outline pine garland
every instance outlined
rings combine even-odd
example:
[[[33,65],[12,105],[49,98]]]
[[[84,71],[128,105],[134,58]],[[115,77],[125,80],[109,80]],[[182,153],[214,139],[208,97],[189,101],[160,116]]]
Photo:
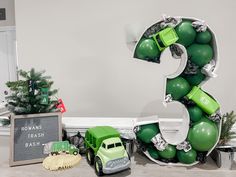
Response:
[[[7,109],[17,115],[22,114],[26,114],[45,113],[57,111],[56,108],[58,101],[57,99],[52,97],[59,91],[56,89],[52,90],[51,87],[53,85],[53,81],[49,80],[52,78],[49,76],[44,76],[42,75],[46,72],[44,71],[36,72],[34,68],[33,68],[28,72],[21,70],[19,71],[19,75],[22,79],[17,81],[11,82],[6,82],[7,88],[8,86],[11,91],[11,95],[10,95],[6,97],[7,103],[6,107],[9,108]],[[46,104],[42,104],[43,94],[42,89],[44,88],[48,90],[46,94],[47,100]]]
[[[222,120],[221,134],[219,142],[219,145],[224,145],[230,141],[231,139],[236,138],[236,132],[232,131],[232,128],[233,126],[236,122],[236,114],[235,116],[234,111],[229,112],[231,113],[227,113],[223,115]]]

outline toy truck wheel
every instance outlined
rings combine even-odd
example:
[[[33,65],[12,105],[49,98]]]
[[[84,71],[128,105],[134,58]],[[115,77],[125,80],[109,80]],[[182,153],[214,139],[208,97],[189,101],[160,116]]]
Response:
[[[51,154],[52,156],[57,155],[58,155],[58,152],[51,152]]]
[[[87,149],[86,152],[86,158],[89,165],[93,165],[94,163],[94,154],[92,150],[91,149]]]
[[[99,157],[95,157],[95,171],[98,176],[102,176],[103,174],[103,169],[102,171],[103,166],[102,168],[102,163]]]
[[[79,153],[76,151],[74,151],[73,154],[76,155]]]

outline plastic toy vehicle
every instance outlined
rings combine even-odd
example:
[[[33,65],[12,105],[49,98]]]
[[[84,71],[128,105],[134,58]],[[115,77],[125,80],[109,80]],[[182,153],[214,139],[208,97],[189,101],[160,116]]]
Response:
[[[174,29],[175,28],[168,27],[163,30],[159,31],[159,32],[152,36],[156,43],[160,51],[162,51],[166,48],[172,44],[173,44],[179,39]]]
[[[129,168],[130,166],[130,159],[121,141],[119,132],[115,129],[109,126],[96,126],[98,127],[91,128],[87,130],[85,136],[86,156],[87,160],[90,165],[93,165],[95,162],[95,171],[98,176],[100,176],[104,174],[109,174],[124,170]]]
[[[79,153],[77,148],[73,145],[69,144],[69,142],[67,141],[60,141],[56,142],[50,142],[44,145],[44,154],[50,154],[51,152],[51,155],[57,155],[62,153],[63,152],[70,154],[77,155]]]
[[[218,103],[211,97],[203,91],[202,91],[200,87],[194,86],[192,90],[188,93],[187,98],[194,101],[203,111],[210,115],[214,114],[220,107]]]

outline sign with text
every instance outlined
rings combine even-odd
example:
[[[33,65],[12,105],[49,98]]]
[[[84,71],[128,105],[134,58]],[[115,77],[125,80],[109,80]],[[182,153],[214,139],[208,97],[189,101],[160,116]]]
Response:
[[[61,140],[62,135],[61,120],[61,113],[44,113],[46,114],[41,114],[19,115],[13,115],[11,121],[11,139],[10,162],[10,166],[13,166],[27,164],[42,162],[43,159],[47,156],[43,152],[44,144],[53,141],[57,141]]]

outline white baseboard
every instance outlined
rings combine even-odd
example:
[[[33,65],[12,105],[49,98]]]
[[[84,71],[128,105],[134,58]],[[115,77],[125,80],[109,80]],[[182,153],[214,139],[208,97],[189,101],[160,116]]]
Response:
[[[9,136],[10,134],[10,126],[1,126],[0,129],[0,136]]]
[[[88,129],[92,127],[99,126],[111,126],[117,129],[124,137],[129,136],[133,136],[133,128],[135,124],[136,120],[136,118],[132,118],[116,117],[117,118],[109,117],[65,117],[62,119],[63,125],[70,137],[70,135],[72,135],[76,134],[79,131],[83,136],[87,129]]]
[[[74,135],[79,131],[83,136],[84,134],[88,128],[90,128],[96,126],[108,125],[113,127],[117,129],[121,134],[124,137],[130,138],[130,136],[133,136],[133,128],[135,124],[136,120],[136,118],[129,118],[119,117],[115,118],[111,117],[63,117],[62,120],[63,127],[65,128],[68,133],[69,136]],[[10,134],[10,127],[8,126],[6,127],[0,127],[0,136],[9,136]]]
[[[113,127],[119,130],[120,133],[124,136],[132,136],[133,130],[134,125],[136,124],[138,119],[137,118],[119,117],[113,118],[115,117],[63,117],[62,120],[63,126],[66,130],[67,131],[69,136],[74,135],[79,131],[83,136],[87,129],[96,126],[108,125]],[[4,127],[0,127],[0,136],[9,136],[10,134],[10,128],[11,127],[8,126]],[[234,139],[229,142],[236,146],[236,139]],[[234,125],[233,129],[236,133],[236,125]]]

